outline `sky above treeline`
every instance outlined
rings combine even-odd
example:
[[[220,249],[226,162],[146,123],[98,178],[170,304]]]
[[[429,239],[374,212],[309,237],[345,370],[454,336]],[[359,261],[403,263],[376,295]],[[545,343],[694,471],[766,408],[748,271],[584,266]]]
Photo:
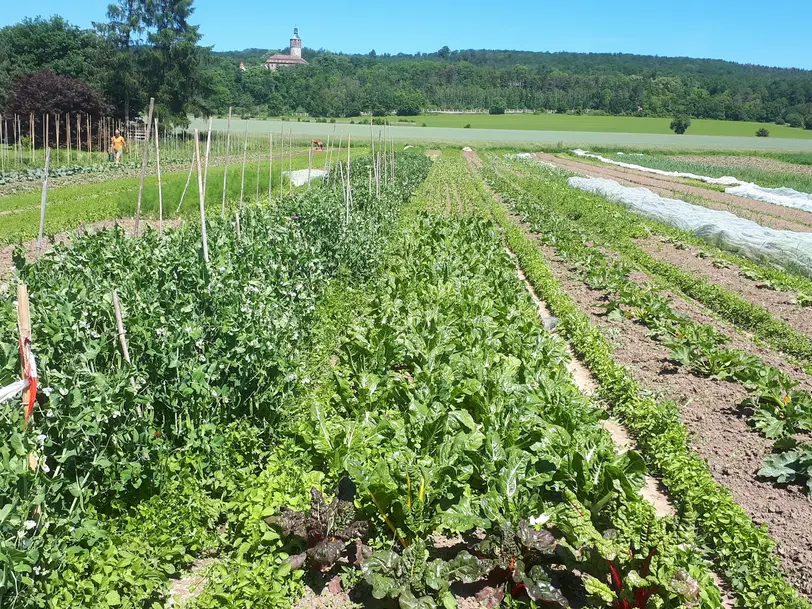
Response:
[[[537,51],[610,52],[722,59],[743,63],[812,69],[812,48],[807,40],[812,22],[812,0],[776,0],[766,3],[755,0],[681,0],[677,2],[630,2],[583,0],[577,3],[546,0],[522,0],[503,2],[476,0],[418,0],[402,5],[361,0],[347,3],[319,0],[304,3],[272,2],[265,0],[195,0],[196,11],[191,22],[200,25],[204,43],[219,51],[249,48],[285,48],[296,25],[306,47],[348,53],[400,53],[433,52],[446,45],[452,49],[503,49]],[[0,16],[0,26],[15,23],[26,17],[60,15],[81,27],[90,27],[93,21],[104,21],[109,0],[39,0],[31,4],[6,0]]]

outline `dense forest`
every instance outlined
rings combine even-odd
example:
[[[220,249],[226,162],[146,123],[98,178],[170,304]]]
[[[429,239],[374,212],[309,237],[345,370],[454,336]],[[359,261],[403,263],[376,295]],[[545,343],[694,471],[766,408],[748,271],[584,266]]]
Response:
[[[249,49],[242,51],[218,52],[199,45],[199,30],[188,22],[193,12],[192,0],[121,0],[109,8],[106,20],[85,31],[59,18],[29,20],[0,29],[0,108],[6,113],[77,111],[66,106],[96,94],[92,106],[103,106],[111,115],[126,117],[143,113],[150,97],[156,97],[156,113],[162,121],[184,125],[189,114],[225,114],[231,106],[239,116],[274,116],[297,113],[323,117],[356,116],[362,113],[412,115],[432,109],[482,109],[498,113],[508,109],[545,112],[653,116],[688,115],[699,118],[787,123],[793,126],[812,128],[812,71],[745,65],[717,60],[626,55],[442,49],[433,53],[410,55],[348,55],[304,48],[303,56],[310,64],[272,72],[264,69],[263,61],[276,50]],[[45,70],[68,78],[59,79],[33,74]],[[56,91],[47,91],[48,82],[59,80]],[[43,92],[32,100],[31,90]]]

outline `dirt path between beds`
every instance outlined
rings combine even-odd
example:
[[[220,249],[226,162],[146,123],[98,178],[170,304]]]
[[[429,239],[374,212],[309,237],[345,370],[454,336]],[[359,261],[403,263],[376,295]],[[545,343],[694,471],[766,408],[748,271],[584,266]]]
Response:
[[[736,502],[746,510],[756,523],[767,523],[771,535],[778,543],[778,552],[789,580],[805,596],[812,598],[812,500],[800,487],[782,489],[756,479],[755,475],[773,444],[750,429],[746,418],[736,405],[747,396],[746,390],[739,384],[714,380],[697,376],[684,368],[671,363],[669,350],[650,338],[647,328],[632,321],[609,321],[598,306],[605,302],[605,296],[570,278],[570,270],[550,247],[539,246],[547,261],[565,291],[590,318],[591,322],[610,340],[614,348],[613,357],[616,362],[626,367],[642,386],[680,405],[684,424],[690,431],[693,446],[707,462],[714,478],[731,491]],[[676,297],[672,302],[672,307],[704,323],[711,321],[694,305]],[[756,347],[747,351],[756,353],[773,365],[777,363],[771,355]],[[746,348],[748,340],[734,336],[732,347]]]
[[[749,219],[770,228],[800,232],[812,232],[812,213],[728,194],[695,186],[685,184],[677,179],[660,176],[655,176],[624,168],[608,166],[604,167],[567,159],[563,159],[547,153],[536,153],[534,158],[553,164],[562,169],[580,173],[592,177],[599,177],[614,180],[626,186],[637,187],[645,187],[662,196],[673,198],[683,198],[687,195],[700,198],[703,206],[722,211],[727,211],[743,218]]]

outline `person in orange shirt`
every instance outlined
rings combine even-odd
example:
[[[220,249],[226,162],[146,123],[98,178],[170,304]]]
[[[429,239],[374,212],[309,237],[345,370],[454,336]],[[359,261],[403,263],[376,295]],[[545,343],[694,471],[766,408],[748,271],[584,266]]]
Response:
[[[120,161],[121,156],[124,149],[128,149],[125,139],[121,135],[119,130],[115,130],[115,135],[111,139],[111,143],[112,149],[114,153],[114,160],[117,165]]]

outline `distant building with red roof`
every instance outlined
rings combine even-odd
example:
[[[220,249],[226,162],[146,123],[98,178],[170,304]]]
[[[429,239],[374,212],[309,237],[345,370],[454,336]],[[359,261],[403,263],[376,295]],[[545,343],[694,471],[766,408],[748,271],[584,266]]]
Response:
[[[266,60],[264,64],[267,70],[275,71],[280,67],[299,65],[306,65],[308,62],[302,58],[302,41],[298,34],[298,28],[295,28],[293,36],[290,40],[290,54],[277,54],[270,57]]]

